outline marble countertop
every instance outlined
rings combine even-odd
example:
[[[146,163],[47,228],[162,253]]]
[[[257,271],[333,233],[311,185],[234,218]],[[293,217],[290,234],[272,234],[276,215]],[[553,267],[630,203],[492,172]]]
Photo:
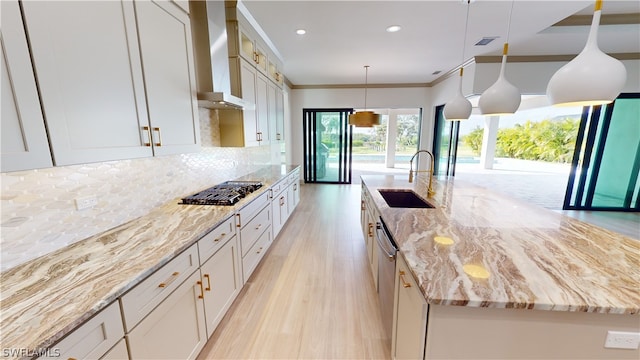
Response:
[[[640,314],[640,241],[498,193],[454,179],[434,179],[435,196],[428,198],[425,178],[410,184],[407,176],[377,175],[363,175],[362,181],[412,272],[427,302],[433,304],[479,307],[532,309],[624,314]],[[411,189],[436,207],[432,209],[390,208],[377,189]]]
[[[41,349],[51,346],[69,332],[102,309],[190,246],[285,176],[295,170],[299,166],[268,166],[235,180],[263,181],[263,186],[233,206],[179,205],[180,199],[184,194],[144,216],[103,233],[81,241],[55,252],[10,269],[0,274],[1,349]]]

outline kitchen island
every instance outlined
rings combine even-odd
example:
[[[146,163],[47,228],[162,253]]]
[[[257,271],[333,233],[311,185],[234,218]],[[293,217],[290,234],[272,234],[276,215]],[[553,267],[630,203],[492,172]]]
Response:
[[[406,176],[362,176],[362,182],[395,242],[428,307],[428,327],[426,331],[425,358],[510,358],[517,357],[550,358],[638,358],[639,351],[603,348],[608,330],[634,332],[640,332],[640,241],[577,220],[455,179],[436,179],[434,183],[435,195],[427,198],[427,180],[419,178],[417,182],[409,183]],[[429,202],[434,208],[391,208],[379,193],[378,189],[410,189]]]
[[[224,222],[234,221],[232,217],[259,197],[264,197],[273,185],[296,173],[300,166],[267,166],[249,174],[234,179],[240,181],[260,181],[264,185],[232,206],[180,205],[180,198],[190,194],[177,194],[176,199],[137,219],[44,256],[12,268],[0,274],[1,285],[0,308],[1,358],[29,358],[42,354],[56,357],[56,349],[46,350],[84,323],[112,305],[117,305],[123,296],[159,269],[190,249],[201,239]]]

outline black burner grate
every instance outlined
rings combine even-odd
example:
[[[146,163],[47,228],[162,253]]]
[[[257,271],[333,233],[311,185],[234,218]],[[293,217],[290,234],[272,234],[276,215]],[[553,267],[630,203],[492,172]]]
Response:
[[[254,181],[228,181],[184,198],[182,198],[182,204],[203,205],[232,205],[238,202],[247,195],[263,186],[262,183]]]

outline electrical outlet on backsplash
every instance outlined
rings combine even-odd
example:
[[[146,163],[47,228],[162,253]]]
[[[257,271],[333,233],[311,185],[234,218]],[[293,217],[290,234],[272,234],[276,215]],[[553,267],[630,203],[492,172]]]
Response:
[[[0,271],[4,271],[15,266],[110,229],[144,215],[162,204],[227,180],[248,174],[263,166],[272,164],[272,145],[248,148],[234,148],[204,147],[197,153],[57,167],[1,174]],[[74,199],[90,197],[96,195],[97,203],[90,208],[78,210]]]

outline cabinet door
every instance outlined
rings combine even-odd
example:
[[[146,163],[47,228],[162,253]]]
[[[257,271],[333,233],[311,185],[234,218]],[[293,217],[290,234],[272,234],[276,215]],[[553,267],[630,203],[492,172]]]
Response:
[[[207,341],[204,314],[204,308],[202,299],[203,289],[200,279],[200,272],[196,271],[186,280],[168,297],[128,334],[130,354],[132,359],[194,359]]]
[[[251,64],[241,59],[240,69],[241,75],[241,98],[251,104],[255,104],[254,108],[244,108],[243,111],[245,146],[255,146],[259,145],[257,117],[256,90],[257,71]]]
[[[0,48],[1,86],[1,158],[0,163],[2,172],[48,167],[53,166],[39,100],[21,14],[17,1],[1,1],[1,44]]]
[[[155,155],[161,155],[194,152],[199,149],[199,132],[197,102],[190,23],[188,15],[177,6],[169,2],[136,1],[135,3],[144,76],[145,88]]]
[[[22,5],[45,116],[55,165],[63,165],[151,156],[152,150],[144,145],[146,133],[142,129],[148,122],[139,52],[133,3],[129,1],[23,1]]]
[[[281,93],[281,91],[272,81],[268,81],[267,96],[268,104],[267,123],[269,135],[269,139],[273,142],[279,142],[277,131],[277,109],[278,93]]]
[[[216,328],[240,291],[242,287],[241,269],[237,238],[234,236],[221,248],[201,267],[202,281],[205,288],[204,302],[206,318],[207,337],[211,337]]]
[[[270,140],[269,108],[268,95],[269,80],[262,74],[258,72],[256,79],[256,113],[258,129],[260,145],[269,144]]]
[[[412,276],[402,256],[397,256],[396,270],[394,314],[392,342],[392,354],[395,359],[424,359],[424,354],[426,337],[428,306],[422,294]]]
[[[58,343],[51,347],[51,357],[39,357],[38,360],[69,359],[96,359],[100,358],[108,352],[118,341],[122,340],[124,335],[122,319],[118,302],[116,301],[105,308],[96,315],[64,338]]]
[[[122,360],[129,359],[128,352],[125,339],[121,339],[117,344],[102,357],[101,356],[100,360]]]
[[[275,96],[276,116],[275,125],[276,123],[275,130],[275,140],[281,143],[284,142],[285,131],[284,130],[284,95],[283,90],[277,89]]]
[[[256,67],[260,73],[265,74],[263,75],[268,75],[268,67],[267,50],[266,52],[267,47],[258,40],[254,40],[255,52]]]

